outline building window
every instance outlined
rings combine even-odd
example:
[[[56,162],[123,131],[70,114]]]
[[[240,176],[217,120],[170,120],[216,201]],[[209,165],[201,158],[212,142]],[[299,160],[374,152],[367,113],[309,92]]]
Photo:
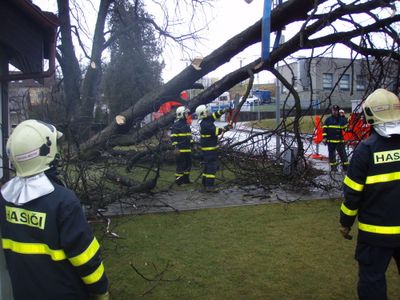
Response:
[[[340,80],[339,85],[340,90],[350,90],[350,75],[348,74],[343,74]]]
[[[331,73],[323,73],[323,89],[332,89],[333,85],[333,74]]]
[[[356,78],[356,90],[359,91],[364,91],[366,88],[366,76],[364,75],[357,75]]]

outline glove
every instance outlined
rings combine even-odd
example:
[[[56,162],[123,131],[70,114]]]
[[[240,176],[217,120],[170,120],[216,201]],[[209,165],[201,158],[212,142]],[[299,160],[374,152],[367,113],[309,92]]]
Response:
[[[352,236],[349,233],[351,229],[352,228],[341,226],[339,229],[340,232],[344,238],[348,240],[352,240]]]
[[[223,108],[223,113],[227,113],[230,112],[231,109],[229,108],[225,108],[224,110]]]
[[[107,291],[105,294],[93,295],[92,294],[91,300],[109,300],[109,294]]]
[[[229,131],[231,128],[232,130],[232,125],[229,124],[223,127],[224,132]]]

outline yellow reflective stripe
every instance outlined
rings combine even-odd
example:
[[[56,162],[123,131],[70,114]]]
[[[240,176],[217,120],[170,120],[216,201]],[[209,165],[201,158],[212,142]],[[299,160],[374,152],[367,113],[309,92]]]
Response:
[[[212,174],[209,174],[203,173],[202,176],[208,178],[216,178],[216,175]]]
[[[218,136],[220,131],[220,128],[216,127],[215,131],[215,135]]]
[[[345,215],[352,216],[356,216],[358,212],[358,209],[354,210],[352,210],[348,208],[344,205],[344,204],[343,202],[341,206],[341,210]]]
[[[223,113],[220,111],[218,111],[212,114],[212,115],[214,119],[215,120],[216,120],[221,117]]]
[[[176,178],[177,177],[180,177],[184,175],[183,173],[175,173]]]
[[[177,142],[173,142],[172,145],[177,145],[179,143]]]
[[[10,239],[2,239],[2,243],[3,249],[7,249],[13,252],[22,254],[45,255],[49,255],[53,261],[59,261],[68,258],[63,250],[56,250],[50,249],[48,245],[44,244],[36,243],[27,243],[17,242]]]
[[[364,185],[362,184],[360,184],[354,181],[347,176],[346,176],[344,180],[344,184],[345,184],[352,189],[359,192],[363,191],[364,187]]]
[[[96,238],[94,238],[90,245],[87,248],[87,249],[80,254],[74,257],[70,258],[69,259],[69,260],[74,267],[75,265],[75,267],[83,265],[93,258],[100,248],[100,246]]]
[[[200,137],[205,138],[211,137],[211,135],[209,134],[203,134],[201,135],[200,136]]]
[[[327,142],[332,143],[341,143],[345,141],[343,140],[327,140]]]
[[[171,134],[172,137],[179,137],[190,136],[193,134],[189,133],[179,133],[177,134]]]
[[[189,175],[190,173],[190,171],[185,171],[184,173],[185,175]]]
[[[323,133],[323,136],[326,136],[327,134],[328,133]]]
[[[335,125],[324,125],[323,128],[327,128],[340,129],[344,128],[347,126]]]
[[[179,149],[179,152],[187,153],[191,152],[191,149]]]
[[[100,280],[104,273],[104,266],[102,262],[97,269],[92,273],[84,277],[82,277],[83,282],[88,285],[91,284],[98,282]]]
[[[366,179],[366,184],[373,184],[387,182],[398,180],[400,180],[400,172],[394,172],[392,173],[382,174],[378,175],[368,176]]]
[[[219,147],[217,146],[215,147],[202,147],[201,150],[206,151],[215,150]]]
[[[382,234],[400,234],[400,226],[381,226],[365,224],[360,222],[358,224],[358,228],[363,231],[368,232]]]

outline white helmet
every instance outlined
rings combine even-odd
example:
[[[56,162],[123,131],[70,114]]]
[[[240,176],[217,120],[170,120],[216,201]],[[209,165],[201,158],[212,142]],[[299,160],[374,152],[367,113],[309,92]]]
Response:
[[[22,122],[14,129],[7,142],[6,148],[7,154],[14,167],[15,167],[17,176],[22,177],[28,177],[42,172],[49,169],[51,164],[54,160],[58,151],[57,148],[57,139],[61,137],[62,133],[56,130],[55,126],[36,120],[27,120]]]
[[[206,105],[201,105],[197,107],[195,112],[199,119],[203,119],[207,117],[208,113],[208,109],[207,109]]]
[[[176,110],[176,119],[182,119],[186,117],[185,114],[190,112],[189,109],[184,106],[179,106]]]
[[[398,97],[393,93],[384,89],[378,89],[369,95],[363,104],[363,108],[365,117],[367,122],[368,123],[374,126],[375,131],[382,136],[389,137],[393,134],[400,134],[400,101]]]

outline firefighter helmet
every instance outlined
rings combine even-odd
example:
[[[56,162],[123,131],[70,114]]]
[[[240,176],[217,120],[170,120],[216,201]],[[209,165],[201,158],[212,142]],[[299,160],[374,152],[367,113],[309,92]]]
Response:
[[[7,141],[6,150],[9,158],[15,168],[17,176],[22,177],[28,177],[42,172],[49,169],[51,164],[54,160],[58,151],[57,148],[57,140],[63,135],[54,126],[40,121],[31,119],[21,122],[14,130]]]
[[[376,90],[368,96],[363,105],[364,114],[367,122],[368,123],[374,126],[374,128],[380,135],[388,137],[394,134],[400,134],[400,102],[399,98],[395,94],[391,92],[381,88]]]
[[[201,105],[197,107],[195,112],[199,119],[203,119],[207,117],[208,113],[208,109],[207,109],[206,105]]]
[[[179,106],[176,110],[176,119],[182,119],[186,117],[186,113],[187,114],[190,112],[189,109],[184,106]]]

